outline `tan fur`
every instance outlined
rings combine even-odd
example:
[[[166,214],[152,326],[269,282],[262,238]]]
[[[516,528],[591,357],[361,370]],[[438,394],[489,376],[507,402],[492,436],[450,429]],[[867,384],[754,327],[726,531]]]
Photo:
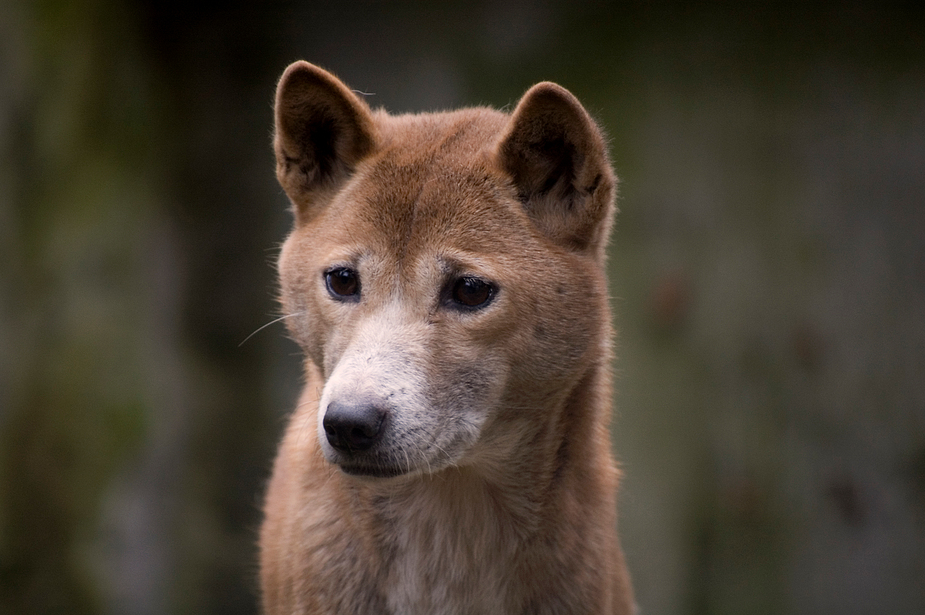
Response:
[[[615,182],[600,132],[576,99],[560,86],[545,82],[529,89],[511,115],[483,108],[435,114],[393,116],[372,109],[331,74],[300,61],[286,69],[277,89],[275,146],[278,178],[293,203],[296,223],[279,257],[282,302],[292,335],[305,351],[307,384],[280,446],[266,500],[260,543],[263,602],[267,615],[382,613],[394,614],[631,613],[632,595],[616,532],[617,474],[609,443],[611,328],[603,260],[612,217]],[[373,440],[332,441],[324,429],[346,409],[367,414]],[[456,288],[474,278],[494,293],[473,309],[461,307]],[[345,268],[360,280],[357,293],[332,293],[325,275]]]

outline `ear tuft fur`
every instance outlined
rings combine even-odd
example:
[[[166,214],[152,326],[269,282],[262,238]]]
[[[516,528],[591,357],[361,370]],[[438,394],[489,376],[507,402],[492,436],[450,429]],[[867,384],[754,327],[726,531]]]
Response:
[[[511,178],[524,207],[542,232],[555,241],[572,249],[597,251],[603,259],[603,249],[609,232],[613,210],[615,179],[608,159],[604,140],[598,128],[576,98],[563,87],[544,81],[530,88],[521,99],[513,113],[507,129],[500,139],[496,152],[498,163]]]
[[[277,178],[294,205],[297,223],[303,223],[314,215],[319,197],[327,189],[335,188],[349,177],[358,162],[373,152],[376,146],[376,132],[369,107],[338,79],[322,69],[302,60],[289,66],[282,75],[276,91],[274,148],[277,162]]]

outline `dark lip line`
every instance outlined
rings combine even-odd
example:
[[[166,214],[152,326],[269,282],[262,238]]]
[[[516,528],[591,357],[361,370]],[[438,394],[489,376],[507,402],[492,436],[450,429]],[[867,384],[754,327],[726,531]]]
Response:
[[[376,478],[390,478],[399,476],[407,473],[407,471],[396,467],[377,467],[361,465],[354,465],[338,464],[342,471],[349,475],[356,476]]]

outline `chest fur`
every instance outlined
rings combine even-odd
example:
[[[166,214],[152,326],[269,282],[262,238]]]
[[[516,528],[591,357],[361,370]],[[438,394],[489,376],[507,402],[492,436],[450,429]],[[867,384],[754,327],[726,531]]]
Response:
[[[376,522],[379,526],[379,546],[385,566],[381,589],[391,613],[416,613],[451,614],[516,612],[523,593],[517,578],[523,578],[523,561],[533,529],[523,510],[512,509],[512,502],[499,500],[490,490],[445,485],[411,497],[383,498],[377,502]]]

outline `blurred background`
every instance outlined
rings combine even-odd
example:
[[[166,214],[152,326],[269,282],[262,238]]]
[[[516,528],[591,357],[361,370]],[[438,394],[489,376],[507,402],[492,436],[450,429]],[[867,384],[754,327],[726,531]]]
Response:
[[[465,2],[207,2],[168,0],[0,0],[0,614],[254,614],[257,610],[255,547],[263,491],[277,439],[300,386],[300,357],[279,324],[249,335],[275,317],[274,258],[290,223],[286,199],[274,181],[270,142],[274,83],[288,63],[301,57],[322,65],[392,112],[436,110],[478,103],[508,108],[538,80],[555,80],[573,91],[606,128],[621,185],[618,222],[609,261],[618,338],[615,449],[624,469],[620,528],[643,615],[925,613],[925,13],[910,3],[614,3],[573,0]]]

